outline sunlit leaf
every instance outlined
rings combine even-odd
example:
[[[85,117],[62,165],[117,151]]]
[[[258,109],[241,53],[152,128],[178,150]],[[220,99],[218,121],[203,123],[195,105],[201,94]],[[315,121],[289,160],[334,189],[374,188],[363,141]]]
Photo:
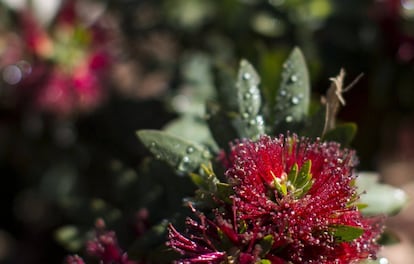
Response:
[[[360,202],[368,206],[361,211],[367,215],[374,215],[383,214],[394,215],[398,213],[407,202],[408,198],[405,192],[398,188],[386,184],[378,183],[379,176],[377,173],[371,172],[361,172],[356,180],[356,184],[360,193],[362,193],[360,198]]]

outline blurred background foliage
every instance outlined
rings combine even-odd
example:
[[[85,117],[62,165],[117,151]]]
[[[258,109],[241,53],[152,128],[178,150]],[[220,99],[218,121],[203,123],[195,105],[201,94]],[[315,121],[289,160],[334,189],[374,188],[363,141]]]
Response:
[[[157,232],[157,228],[149,227],[181,209],[181,197],[192,194],[193,185],[185,178],[176,178],[161,162],[145,159],[148,153],[134,135],[137,129],[164,128],[170,132],[199,142],[211,139],[205,124],[205,103],[215,99],[221,100],[229,95],[217,93],[216,86],[232,86],[240,59],[245,57],[259,71],[263,93],[274,93],[279,84],[282,64],[295,45],[302,49],[309,67],[314,101],[318,102],[329,86],[329,78],[337,75],[341,66],[347,70],[346,84],[363,72],[365,76],[345,95],[346,103],[339,116],[342,121],[352,121],[358,123],[358,133],[352,145],[359,153],[361,169],[386,171],[391,161],[414,161],[414,0],[234,0],[166,0],[68,1],[2,0],[0,4],[0,173],[2,181],[0,185],[0,263],[61,263],[66,253],[80,248],[86,231],[92,227],[96,217],[103,217],[111,228],[116,229],[123,245],[134,243],[137,255],[158,236],[140,236],[146,231]],[[411,175],[387,179],[396,185],[412,182]]]

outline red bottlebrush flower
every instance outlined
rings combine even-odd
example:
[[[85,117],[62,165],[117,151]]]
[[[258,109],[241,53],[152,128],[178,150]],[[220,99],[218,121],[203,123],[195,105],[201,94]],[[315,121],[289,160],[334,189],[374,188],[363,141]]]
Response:
[[[356,159],[353,151],[341,149],[339,144],[332,142],[311,141],[307,139],[301,140],[294,136],[274,138],[263,136],[256,142],[245,139],[232,146],[231,152],[228,158],[226,176],[233,190],[232,204],[224,204],[212,211],[211,218],[195,211],[200,220],[187,219],[185,235],[180,234],[171,226],[169,232],[168,245],[186,257],[177,263],[254,263],[264,259],[273,264],[292,263],[353,263],[361,259],[374,258],[379,246],[375,242],[382,230],[382,218],[364,218],[356,205],[358,197],[354,184]]]
[[[66,264],[85,264],[84,260],[80,257],[78,255],[74,255],[72,256],[68,256],[65,261]]]
[[[96,230],[95,239],[88,241],[86,248],[89,255],[98,258],[102,264],[138,264],[138,263],[129,259],[127,254],[122,250],[118,244],[117,238],[115,232],[106,230],[104,222],[102,220],[98,220],[96,224]]]

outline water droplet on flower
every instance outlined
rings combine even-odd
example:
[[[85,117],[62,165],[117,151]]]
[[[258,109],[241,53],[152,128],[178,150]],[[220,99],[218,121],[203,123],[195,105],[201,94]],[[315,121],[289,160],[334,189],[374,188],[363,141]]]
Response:
[[[289,123],[293,121],[293,117],[291,116],[286,116],[285,121]]]
[[[299,98],[294,96],[294,98],[293,96],[291,100],[292,104],[297,105],[299,103],[300,99]]]
[[[190,146],[189,147],[188,146],[186,150],[187,154],[189,154],[193,153],[195,149],[193,148],[195,147]]]

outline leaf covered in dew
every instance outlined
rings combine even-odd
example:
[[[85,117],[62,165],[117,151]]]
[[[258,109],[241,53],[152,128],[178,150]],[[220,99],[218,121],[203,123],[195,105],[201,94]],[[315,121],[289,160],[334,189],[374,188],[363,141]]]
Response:
[[[247,60],[241,60],[236,82],[238,106],[238,110],[241,118],[236,122],[236,126],[238,129],[241,137],[246,137],[256,139],[265,132],[264,119],[259,113],[261,108],[262,100],[259,88],[260,78],[253,66]]]
[[[274,114],[276,130],[280,132],[292,126],[289,124],[302,124],[307,116],[310,103],[310,86],[309,75],[306,63],[302,53],[299,48],[294,48],[283,65],[281,81],[276,97],[276,101],[275,105]]]
[[[207,164],[211,158],[211,154],[207,149],[200,145],[167,133],[162,131],[152,130],[141,130],[136,133],[137,135],[142,142],[155,157],[166,162],[171,166],[175,168],[179,174],[187,174],[199,168],[201,164]]]

